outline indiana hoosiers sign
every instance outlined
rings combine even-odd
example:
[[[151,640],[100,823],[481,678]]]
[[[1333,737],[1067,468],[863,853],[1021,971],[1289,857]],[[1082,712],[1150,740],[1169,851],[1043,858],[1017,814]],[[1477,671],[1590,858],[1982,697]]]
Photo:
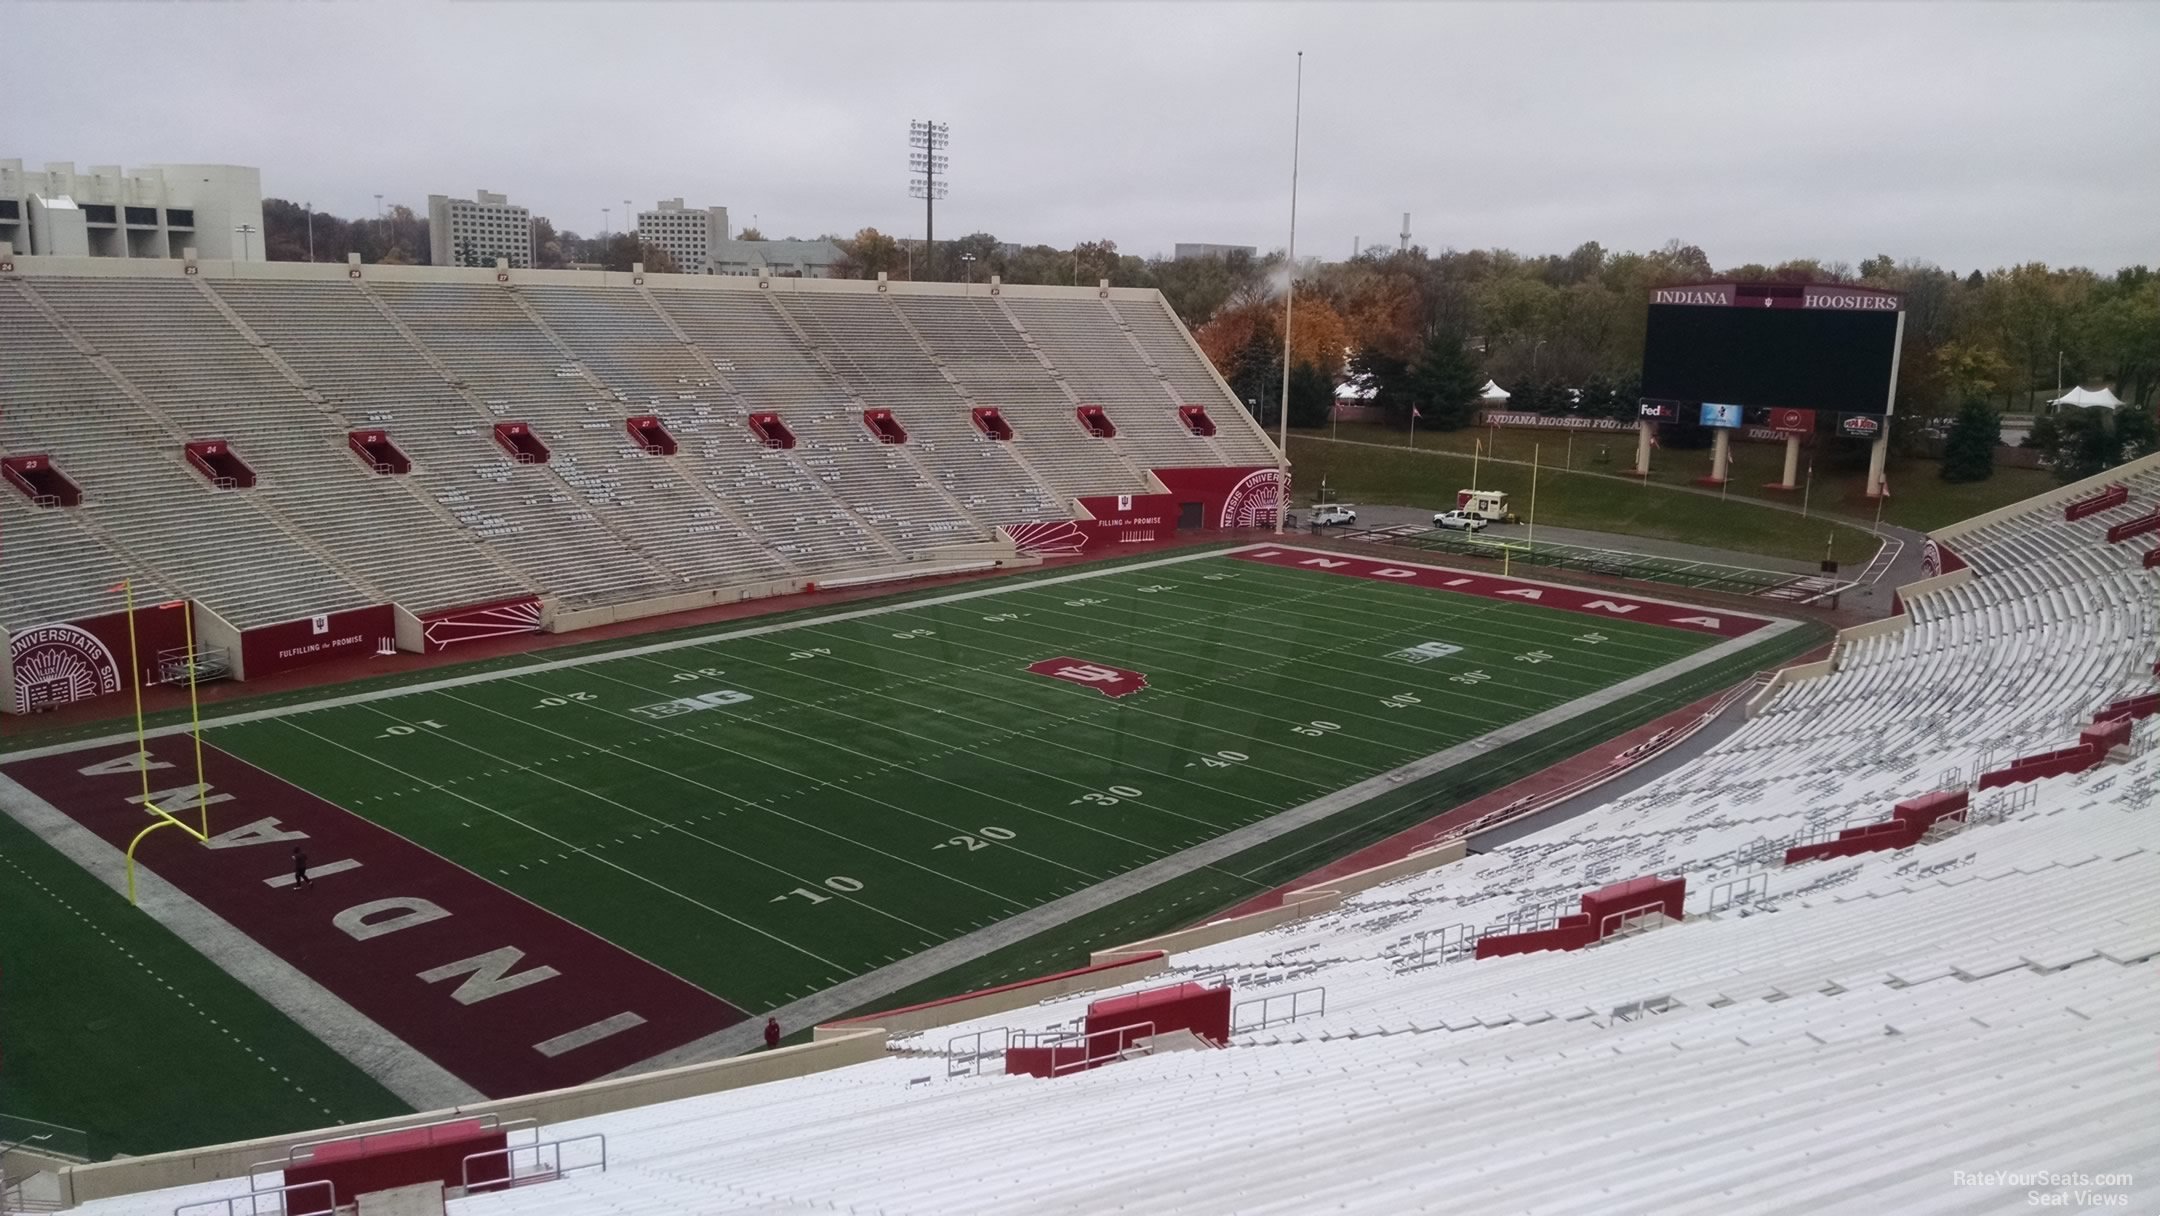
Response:
[[[1139,692],[1147,687],[1146,676],[1138,672],[1069,657],[1058,657],[1032,663],[1025,669],[1032,673],[1093,688],[1108,697],[1117,698]]]

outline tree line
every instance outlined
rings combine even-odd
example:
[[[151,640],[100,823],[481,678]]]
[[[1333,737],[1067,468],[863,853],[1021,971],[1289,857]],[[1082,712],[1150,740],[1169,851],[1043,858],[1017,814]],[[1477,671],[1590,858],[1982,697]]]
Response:
[[[313,257],[317,262],[340,263],[356,252],[365,263],[423,265],[432,261],[428,217],[403,204],[390,205],[380,217],[349,219],[325,212],[313,211],[284,199],[264,199],[264,250],[271,261],[309,261],[311,224]],[[533,216],[534,268],[563,269],[589,265],[612,271],[626,271],[639,262],[651,273],[673,273],[681,270],[667,250],[639,240],[634,232],[621,232],[589,237],[567,230],[558,230],[547,217]],[[466,266],[494,265],[475,250],[451,249],[451,263]]]

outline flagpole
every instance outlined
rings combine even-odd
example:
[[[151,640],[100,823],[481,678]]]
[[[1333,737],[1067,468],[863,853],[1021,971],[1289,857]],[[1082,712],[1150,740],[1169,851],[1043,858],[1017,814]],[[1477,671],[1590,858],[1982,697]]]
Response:
[[[1291,330],[1295,275],[1295,232],[1301,140],[1302,84],[1302,50],[1297,55],[1293,137],[1293,168],[1289,241],[1286,258],[1285,303],[1283,343],[1283,371],[1280,414],[1278,420],[1278,439],[1279,459],[1285,463],[1278,481],[1278,508],[1275,519],[1275,534],[1282,535],[1289,502],[1289,483],[1287,433],[1288,400],[1291,365]]]
[[[1419,413],[1414,403],[1411,410],[1411,418],[1409,436],[1409,447],[1414,450],[1415,446],[1415,426]]]
[[[1474,495],[1479,488],[1478,477],[1478,469],[1482,446],[1482,442],[1474,438],[1473,465],[1473,471],[1471,491]]]

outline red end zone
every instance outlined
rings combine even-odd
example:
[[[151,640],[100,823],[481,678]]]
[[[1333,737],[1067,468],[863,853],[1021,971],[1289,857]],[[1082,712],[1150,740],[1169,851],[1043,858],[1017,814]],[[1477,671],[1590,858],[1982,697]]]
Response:
[[[168,826],[143,841],[136,860],[488,1098],[583,1084],[745,1019],[745,1012],[386,829],[207,745],[202,751],[212,838],[208,848]],[[19,762],[5,767],[7,775],[121,851],[150,822],[132,744]],[[199,821],[190,739],[175,736],[150,742],[152,799],[187,823]],[[293,889],[291,851],[297,844],[308,855],[313,887]]]
[[[1378,561],[1334,552],[1271,546],[1232,553],[1235,559],[1352,577],[1424,587],[1497,600],[1526,603],[1612,620],[1621,619],[1730,638],[1747,635],[1769,624],[1768,620],[1727,611],[1541,582],[1537,582],[1408,563]]]

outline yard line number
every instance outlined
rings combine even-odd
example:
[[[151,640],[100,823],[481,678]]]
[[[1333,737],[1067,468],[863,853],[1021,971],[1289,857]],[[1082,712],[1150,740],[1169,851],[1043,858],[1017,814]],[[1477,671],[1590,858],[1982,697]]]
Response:
[[[593,693],[580,691],[542,697],[535,705],[535,709],[565,706],[571,703],[591,703],[600,699]]]
[[[1069,801],[1068,805],[1089,804],[1105,807],[1115,805],[1123,801],[1134,800],[1143,797],[1143,791],[1139,788],[1127,785],[1111,785],[1100,791],[1091,791]]]
[[[1015,839],[1016,833],[1002,827],[986,826],[979,829],[976,834],[963,834],[955,836],[943,843],[933,846],[933,850],[954,847],[970,852],[978,851],[988,847],[991,842],[1003,842]]]
[[[833,896],[798,886],[783,894],[774,896],[769,902],[780,902],[799,897],[814,905],[829,901]],[[860,880],[846,876],[834,876],[825,879],[823,885],[833,891],[851,895],[864,889],[864,885]]]
[[[415,724],[397,724],[386,727],[384,731],[374,737],[380,739],[409,736],[415,734],[419,729],[440,730],[445,729],[444,724],[434,720],[423,720]]]

